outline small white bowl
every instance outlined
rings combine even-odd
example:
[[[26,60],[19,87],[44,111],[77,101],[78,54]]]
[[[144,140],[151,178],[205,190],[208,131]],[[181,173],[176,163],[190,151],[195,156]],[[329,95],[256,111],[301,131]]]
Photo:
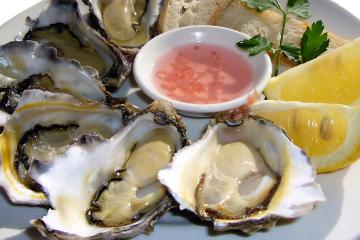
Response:
[[[271,61],[267,54],[263,53],[250,57],[247,52],[241,51],[236,45],[236,43],[250,37],[240,32],[226,28],[214,26],[201,26],[195,26],[183,27],[166,32],[157,36],[144,45],[138,53],[135,59],[133,69],[135,79],[140,88],[150,97],[155,100],[165,100],[173,104],[175,108],[185,115],[196,116],[210,116],[220,112],[228,110],[246,104],[249,96],[255,92],[260,93],[263,91],[271,77],[272,69]],[[251,66],[254,74],[252,87],[240,97],[234,99],[226,102],[211,104],[197,104],[187,103],[172,99],[160,92],[154,84],[153,78],[153,68],[157,59],[175,47],[193,43],[205,43],[217,45],[221,47],[225,47],[232,50],[243,57]]]

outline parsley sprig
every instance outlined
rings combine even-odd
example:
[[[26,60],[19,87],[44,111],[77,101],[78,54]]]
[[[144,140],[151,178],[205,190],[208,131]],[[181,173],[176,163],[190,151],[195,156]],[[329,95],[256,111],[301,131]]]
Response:
[[[322,21],[318,21],[307,28],[302,37],[300,47],[294,45],[289,43],[284,43],[284,33],[288,16],[292,14],[305,19],[309,18],[311,16],[310,12],[310,8],[308,0],[288,0],[286,9],[282,7],[278,0],[241,0],[251,8],[255,8],[258,12],[262,12],[270,8],[272,8],[280,12],[283,17],[279,46],[275,49],[273,43],[268,41],[265,37],[258,35],[246,40],[238,42],[237,45],[244,50],[248,52],[250,56],[256,55],[263,51],[267,51],[271,53],[271,58],[275,65],[274,74],[276,77],[279,71],[280,59],[282,55],[297,64],[303,63],[311,60],[315,58],[325,51],[326,51],[329,45],[329,41],[327,33],[323,33],[324,27]]]

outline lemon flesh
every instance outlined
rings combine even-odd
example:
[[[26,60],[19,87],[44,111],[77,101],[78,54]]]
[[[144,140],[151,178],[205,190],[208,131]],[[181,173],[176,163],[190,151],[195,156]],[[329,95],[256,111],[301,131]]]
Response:
[[[360,107],[351,107],[335,104],[306,103],[294,102],[270,101],[265,101],[254,105],[251,111],[252,114],[268,119],[286,130],[286,132],[296,145],[305,150],[315,165],[318,173],[331,172],[346,167],[355,161],[360,158],[360,127],[358,123],[360,120]]]
[[[288,70],[276,77],[273,77],[265,90],[265,94],[268,99],[276,100],[295,101],[309,102],[330,103],[335,103],[349,105],[356,105],[360,103],[360,38],[359,38],[341,47],[331,51],[311,61]]]

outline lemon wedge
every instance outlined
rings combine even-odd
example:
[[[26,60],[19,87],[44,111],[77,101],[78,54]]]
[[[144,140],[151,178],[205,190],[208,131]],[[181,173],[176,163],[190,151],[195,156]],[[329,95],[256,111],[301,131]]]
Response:
[[[277,100],[311,102],[328,103],[335,103],[349,105],[355,105],[360,104],[360,38],[359,38],[341,47],[324,54],[313,60],[288,70],[276,77],[273,77],[265,90],[265,94],[269,100]]]
[[[311,159],[316,167],[317,173],[322,173],[331,172],[348,166],[360,158],[360,106],[352,107],[336,104],[306,103],[296,102],[270,101],[262,101],[255,104],[251,107],[251,114],[259,116],[272,121],[276,124],[285,129],[289,137],[293,140],[295,144],[304,149]]]

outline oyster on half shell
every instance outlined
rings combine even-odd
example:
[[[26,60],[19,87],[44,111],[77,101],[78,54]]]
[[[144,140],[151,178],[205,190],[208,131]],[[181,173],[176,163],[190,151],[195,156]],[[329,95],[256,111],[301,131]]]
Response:
[[[27,89],[31,89],[35,88],[53,92],[68,93],[83,101],[90,100],[96,101],[104,103],[111,102],[111,95],[105,89],[99,78],[98,74],[94,69],[87,67],[83,67],[76,61],[60,58],[56,56],[57,53],[55,48],[44,46],[32,41],[13,41],[1,46],[0,47],[0,73],[8,78],[8,81],[0,80],[0,109],[11,114],[15,109],[23,91]]]
[[[131,48],[135,49],[145,44],[149,40],[156,35],[157,23],[164,0],[83,0],[83,2],[89,6],[93,21],[96,29],[106,38],[111,40],[116,44],[122,47]]]
[[[52,162],[53,159],[61,155],[72,145],[81,140],[83,134],[96,134],[104,138],[110,138],[117,132],[124,127],[123,120],[128,113],[124,110],[117,110],[109,108],[108,106],[97,103],[80,101],[67,94],[62,94],[45,92],[38,90],[25,90],[17,108],[13,114],[8,118],[4,126],[4,130],[0,136],[0,184],[5,190],[10,199],[13,203],[22,204],[39,205],[48,204],[48,201],[41,191],[41,186],[35,183],[29,174],[29,170],[34,162]]]
[[[88,66],[97,70],[103,83],[109,91],[115,91],[131,72],[131,65],[122,54],[119,49],[104,38],[97,32],[87,25],[79,11],[79,3],[75,0],[50,0],[50,5],[34,20],[27,18],[27,24],[30,28],[24,33],[23,40],[30,40],[51,46],[56,48],[58,56],[63,58],[76,60],[83,66]]]
[[[320,187],[315,181],[316,174],[313,166],[305,152],[292,143],[283,130],[266,120],[251,116],[247,116],[238,121],[219,122],[211,124],[203,137],[198,141],[176,153],[171,164],[165,169],[159,172],[158,177],[161,183],[166,185],[172,195],[180,205],[180,209],[187,209],[198,215],[201,219],[213,222],[215,230],[223,231],[233,229],[237,229],[249,234],[258,230],[271,228],[281,218],[289,219],[298,217],[307,213],[313,208],[315,203],[326,200]]]
[[[52,207],[46,216],[32,222],[41,232],[45,236],[54,239],[127,239],[143,232],[149,232],[159,217],[167,210],[173,206],[173,202],[165,187],[161,185],[157,179],[157,172],[170,162],[174,153],[180,149],[184,144],[188,144],[183,124],[172,108],[166,103],[154,102],[149,108],[141,112],[123,129],[109,139],[104,139],[96,135],[85,135],[84,140],[69,147],[63,155],[57,157],[51,162],[37,162],[30,168],[30,175],[40,186],[49,200]]]

